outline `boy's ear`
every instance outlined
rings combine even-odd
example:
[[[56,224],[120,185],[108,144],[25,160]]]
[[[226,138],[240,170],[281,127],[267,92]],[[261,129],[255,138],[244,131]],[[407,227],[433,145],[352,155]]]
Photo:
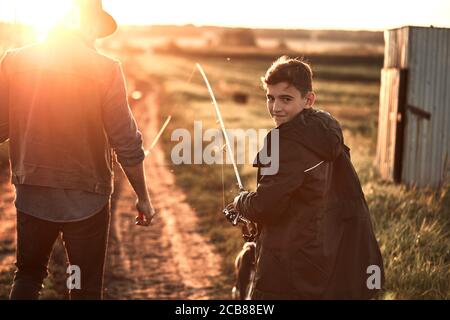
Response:
[[[314,105],[316,98],[316,97],[315,93],[311,91],[312,92],[308,92],[305,97],[306,101],[306,106],[308,107],[312,107]]]

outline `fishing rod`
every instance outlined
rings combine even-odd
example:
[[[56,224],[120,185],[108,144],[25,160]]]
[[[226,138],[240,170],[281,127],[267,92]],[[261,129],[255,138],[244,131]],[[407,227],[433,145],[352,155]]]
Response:
[[[221,113],[212,89],[209,82],[207,77],[201,65],[197,63],[196,65],[200,72],[205,82],[211,97],[221,129],[226,142],[225,144],[229,153],[238,185],[240,193],[241,192],[245,191],[240,177],[234,157],[234,154],[230,144]]]
[[[145,149],[145,156],[147,156],[151,153],[150,152],[155,146],[171,120],[172,117],[170,116],[168,116],[166,120],[155,138],[154,139],[150,146],[146,151]]]
[[[151,150],[155,147],[158,141],[170,122],[172,117],[168,116],[166,120],[156,136],[148,149],[144,151],[145,157],[146,157],[150,154]],[[144,222],[144,213],[139,211],[138,210],[138,215],[136,218],[136,225],[145,226],[147,225]]]
[[[218,104],[211,86],[207,77],[203,69],[199,63],[195,64],[203,78],[208,90],[211,97],[212,101],[220,126],[223,135],[225,140],[225,145],[229,154],[239,189],[240,194],[241,193],[245,192],[237,166],[235,160],[233,151],[226,131],[224,123]],[[246,225],[250,233],[249,235],[244,235],[244,237],[253,237],[257,234],[257,229],[256,224],[249,220],[244,217],[238,212],[224,208],[223,211],[224,215],[230,220],[233,226],[235,226],[239,223]]]

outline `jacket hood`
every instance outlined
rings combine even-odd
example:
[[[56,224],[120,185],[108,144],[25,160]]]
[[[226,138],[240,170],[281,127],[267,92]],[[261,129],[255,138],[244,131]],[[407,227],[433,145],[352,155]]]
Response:
[[[308,149],[313,152],[325,161],[333,161],[342,153],[344,142],[341,128],[337,120],[333,118],[330,114],[322,110],[310,108],[311,109],[305,109],[290,121],[279,126],[280,134],[280,138],[289,139],[301,144]]]

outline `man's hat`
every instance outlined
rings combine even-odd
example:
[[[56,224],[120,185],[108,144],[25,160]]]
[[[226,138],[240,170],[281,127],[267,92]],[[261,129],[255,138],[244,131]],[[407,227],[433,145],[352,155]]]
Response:
[[[97,37],[100,38],[106,37],[114,33],[117,29],[117,24],[114,18],[104,10],[103,11],[102,0],[77,0],[77,4],[79,5],[81,18],[84,23],[91,23],[94,21],[98,21],[98,32]]]

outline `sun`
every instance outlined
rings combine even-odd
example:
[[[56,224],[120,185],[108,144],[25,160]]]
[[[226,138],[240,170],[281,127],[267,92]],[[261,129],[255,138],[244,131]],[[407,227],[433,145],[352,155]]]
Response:
[[[14,0],[15,4],[16,19],[20,23],[28,24],[34,28],[38,39],[41,39],[47,35],[50,30],[58,24],[66,20],[70,19],[70,16],[74,9],[74,0],[69,0]]]

